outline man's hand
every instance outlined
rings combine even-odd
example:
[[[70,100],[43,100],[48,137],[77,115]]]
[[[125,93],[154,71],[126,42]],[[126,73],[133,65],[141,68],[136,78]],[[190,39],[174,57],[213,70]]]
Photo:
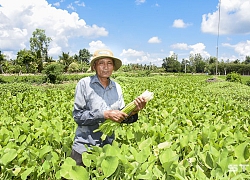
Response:
[[[121,111],[117,110],[106,110],[108,111],[104,111],[104,117],[105,119],[109,119],[114,121],[120,123],[128,116],[127,114]]]
[[[136,105],[136,109],[130,114],[133,115],[137,113],[141,110],[146,106],[146,100],[145,99],[141,97],[137,97],[134,101],[135,105]]]

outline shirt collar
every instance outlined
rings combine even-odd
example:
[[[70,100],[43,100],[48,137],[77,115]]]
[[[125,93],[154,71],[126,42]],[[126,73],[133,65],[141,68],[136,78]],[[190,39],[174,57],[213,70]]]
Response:
[[[91,83],[99,83],[101,86],[101,84],[96,74],[92,77],[94,78],[91,78]],[[109,82],[110,82],[108,86],[110,89],[115,86],[114,80],[113,82],[109,77]]]

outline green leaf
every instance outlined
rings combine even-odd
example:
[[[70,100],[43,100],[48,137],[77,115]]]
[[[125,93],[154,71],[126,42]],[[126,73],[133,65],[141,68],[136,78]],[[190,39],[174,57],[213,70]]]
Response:
[[[117,157],[112,156],[108,156],[102,161],[101,166],[104,173],[105,177],[108,177],[112,175],[116,170],[118,166],[119,162]]]
[[[28,177],[32,171],[33,173],[34,167],[31,167],[27,169],[22,173],[21,178],[22,180],[26,180],[27,179],[27,175]]]
[[[169,113],[164,109],[161,113],[161,114],[163,118],[167,118],[169,115]]]
[[[64,162],[62,166],[62,167],[75,166],[76,164],[75,159],[74,161],[71,157],[67,157]]]
[[[127,137],[127,139],[134,139],[134,133],[133,135],[132,131],[127,131],[126,135]]]
[[[1,157],[0,162],[0,164],[2,164],[6,166],[6,165],[14,159],[15,159],[17,155],[17,151],[14,149],[6,149],[4,152],[6,153]]]
[[[45,172],[48,173],[52,170],[50,164],[47,160],[45,160],[42,166]]]
[[[51,152],[52,156],[51,160],[54,164],[55,163],[59,160],[59,157],[57,153],[55,152]]]
[[[139,147],[140,150],[144,150],[143,149],[152,145],[152,139],[151,138],[147,138],[147,139],[140,143],[138,147]]]
[[[165,142],[158,144],[158,146],[157,146],[159,149],[170,148],[170,147],[172,143],[172,142],[165,141]]]
[[[18,162],[19,164],[23,163],[23,161],[29,158],[28,155],[26,155],[20,158],[18,158]]]
[[[18,166],[14,168],[13,171],[12,171],[15,176],[18,176],[19,172],[20,174],[21,168],[22,167],[18,167]]]
[[[158,167],[159,166],[154,166],[153,169],[153,173],[157,178],[158,179],[163,176],[164,172],[161,171]]]
[[[21,127],[22,130],[27,134],[29,132],[29,128],[30,124],[28,122],[24,122]]]
[[[171,131],[175,130],[178,126],[178,122],[174,121],[169,127],[169,131]]]
[[[108,144],[109,145],[105,145],[103,148],[104,153],[105,151],[106,156],[117,156],[118,154],[118,150],[114,147]]]
[[[73,171],[72,167],[75,166],[76,166],[76,164],[75,160],[71,159],[73,158],[67,157],[64,162],[62,166],[61,167],[60,172],[60,176],[66,178],[66,179],[70,179],[71,177],[71,171]]]
[[[130,148],[129,146],[129,149],[133,156],[136,157],[138,153],[136,149],[135,148],[131,146]]]
[[[206,160],[205,161],[207,166],[211,169],[213,168],[213,159],[208,151],[206,155]]]
[[[248,144],[248,142],[245,142],[235,147],[235,155],[237,158],[238,159],[243,162],[247,159],[244,159],[247,157],[245,156],[246,154],[247,149],[246,148]]]
[[[146,172],[142,174],[141,173],[135,177],[137,178],[135,179],[141,179],[139,180],[144,179],[152,180],[152,176],[153,176],[152,172],[148,171],[146,171]]]
[[[197,170],[195,174],[196,179],[208,180],[206,179],[208,179],[204,173],[204,170],[198,165],[196,165]]]
[[[181,138],[180,139],[180,144],[181,148],[183,148],[187,146],[189,141],[189,136],[184,134],[185,135]]]
[[[46,145],[44,146],[43,146],[41,150],[39,152],[39,157],[41,158],[47,153],[51,151],[52,151],[52,147],[50,146]]]
[[[83,164],[87,167],[90,167],[91,165],[91,159],[83,158],[82,156],[82,160]]]
[[[27,136],[24,134],[23,134],[20,136],[19,137],[18,141],[21,143],[25,140]]]
[[[96,164],[98,156],[98,155],[91,154],[87,153],[82,153],[82,158],[84,165],[87,165],[85,166],[90,167],[92,160],[94,164]]]
[[[20,132],[19,128],[15,127],[17,128],[13,129],[13,133],[15,140],[17,140],[20,134]]]
[[[71,158],[67,157],[63,165],[61,166],[60,175],[62,177],[68,179],[76,180],[87,179],[85,180],[89,179],[89,175],[87,171],[84,167],[80,166],[77,166],[75,161]],[[58,173],[56,176],[59,177]]]
[[[228,168],[231,163],[232,165],[233,159],[232,155],[231,157],[226,157],[222,159],[217,163],[220,167],[221,168],[223,173],[228,172]]]
[[[211,145],[209,150],[211,154],[212,155],[214,156],[212,157],[219,157],[220,155],[219,151],[215,148],[212,146]]]
[[[160,154],[159,158],[161,163],[163,164],[167,162],[172,162],[178,160],[178,156],[175,151],[174,151],[171,149],[166,149]]]
[[[32,141],[31,134],[29,134],[28,137],[27,137],[25,142],[28,144]]]
[[[137,156],[135,158],[136,161],[140,163],[144,163],[147,159],[150,154],[149,153],[147,149],[150,149],[148,148],[144,148],[143,150],[138,152]]]
[[[81,166],[73,166],[71,170],[70,169],[69,174],[70,178],[68,179],[78,180],[82,180],[80,179],[87,180],[89,179],[89,174],[85,168]]]

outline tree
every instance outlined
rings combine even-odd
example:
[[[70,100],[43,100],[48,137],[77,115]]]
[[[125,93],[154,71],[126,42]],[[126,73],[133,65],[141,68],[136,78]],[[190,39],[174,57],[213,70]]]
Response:
[[[237,59],[232,62],[235,64],[240,64],[240,60],[238,59]]]
[[[246,64],[250,64],[250,56],[246,56],[244,63]]]
[[[191,53],[190,57],[191,62],[192,60],[193,72],[198,73],[203,73],[205,68],[205,62],[202,57],[201,54],[200,55],[199,53],[194,55],[192,54]]]
[[[216,63],[217,59],[216,57],[209,57],[208,62],[210,64]]]
[[[5,60],[5,55],[1,53],[1,50],[0,53],[0,70],[1,74],[4,74],[3,67],[4,66],[2,66]]]
[[[162,66],[165,70],[167,72],[180,72],[181,68],[181,64],[177,59],[177,55],[174,54],[170,57],[166,57],[168,58],[163,59],[163,62]]]
[[[190,64],[190,66],[191,72],[196,73],[203,73],[205,69],[207,63],[205,61],[202,57],[201,54],[197,53],[199,54],[190,54],[189,58]],[[207,71],[208,71],[207,67],[206,70]]]
[[[20,50],[17,54],[17,59],[18,63],[22,66],[23,64],[26,68],[26,72],[29,73],[30,73],[30,64],[33,62],[35,62],[35,57],[34,53],[30,50],[22,49],[24,50]]]
[[[74,58],[73,57],[69,55],[69,52],[67,53],[62,52],[62,53],[61,57],[59,54],[59,63],[63,64],[64,66],[64,71],[66,72],[68,69],[69,65],[73,62],[74,62]]]
[[[83,63],[89,64],[89,61],[91,57],[92,56],[88,50],[84,48],[85,49],[80,49],[79,52],[79,56],[78,54],[77,59],[79,62],[80,63],[82,64]]]
[[[32,37],[30,39],[30,47],[31,51],[35,53],[36,54],[36,58],[38,62],[38,72],[41,72],[43,68],[43,62],[48,62],[49,58],[48,55],[48,51],[49,43],[50,43],[52,39],[51,38],[46,36],[45,32],[46,31],[41,29],[37,29],[32,33]]]

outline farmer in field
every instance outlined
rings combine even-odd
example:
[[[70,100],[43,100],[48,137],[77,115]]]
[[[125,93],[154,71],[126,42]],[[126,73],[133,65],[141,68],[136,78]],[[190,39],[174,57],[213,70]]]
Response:
[[[107,119],[109,119],[118,123],[132,123],[137,121],[138,117],[138,112],[145,107],[146,103],[145,99],[141,97],[137,97],[135,100],[136,108],[131,114],[130,116],[120,110],[125,106],[121,86],[116,82],[110,79],[112,72],[118,70],[121,66],[123,62],[119,59],[114,57],[112,52],[109,50],[97,50],[93,55],[93,57],[90,63],[91,70],[96,72],[96,74],[92,76],[83,78],[79,81],[76,87],[75,94],[75,98],[73,112],[73,117],[78,126],[76,130],[75,136],[72,148],[71,157],[76,161],[77,165],[83,165],[81,153],[88,151],[85,146],[91,147],[92,146],[99,146],[101,147],[107,144],[111,144],[114,139],[114,135],[108,137],[103,141],[101,140],[102,132],[92,132],[97,129],[98,129],[99,125]]]

